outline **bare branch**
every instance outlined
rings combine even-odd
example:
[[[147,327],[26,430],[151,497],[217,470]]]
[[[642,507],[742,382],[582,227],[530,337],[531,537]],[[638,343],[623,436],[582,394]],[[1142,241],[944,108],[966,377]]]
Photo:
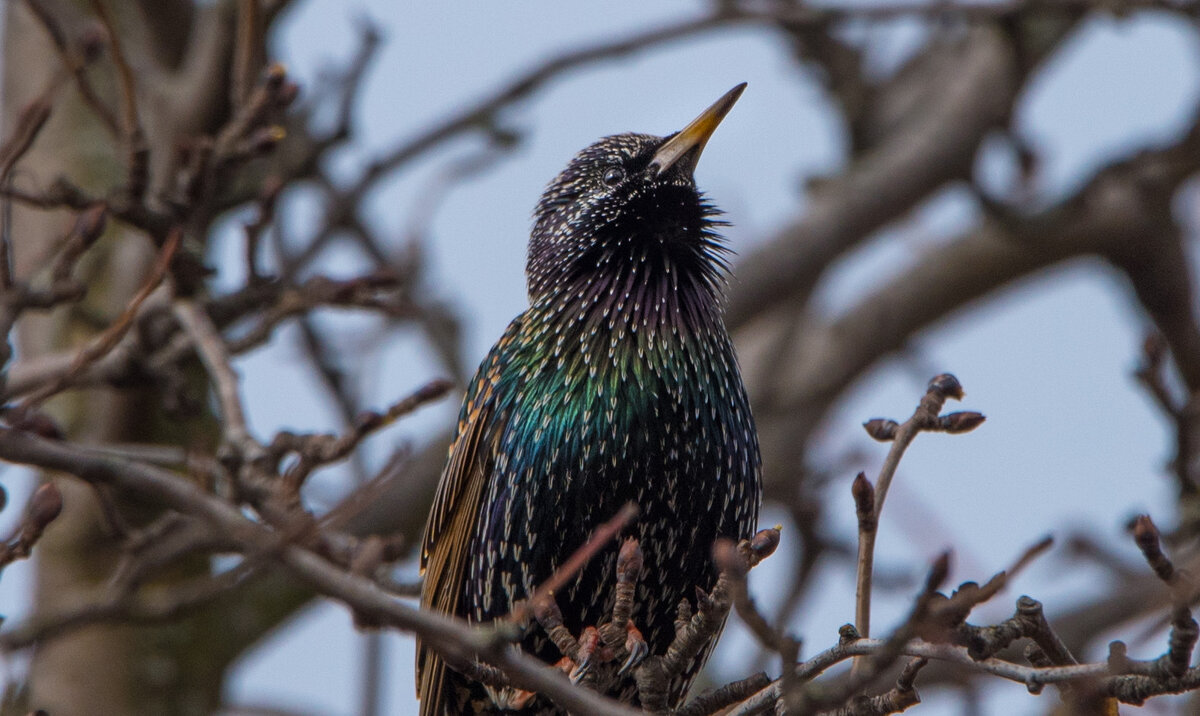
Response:
[[[67,368],[54,376],[52,380],[25,398],[21,405],[16,409],[18,413],[33,410],[44,401],[61,390],[83,371],[114,349],[133,325],[142,305],[166,278],[171,263],[182,240],[182,229],[176,228],[170,233],[155,262],[146,280],[115,321],[103,332],[77,353]]]
[[[102,125],[115,137],[120,136],[120,129],[115,115],[112,110],[99,96],[91,84],[86,72],[87,61],[99,53],[100,45],[93,37],[85,45],[84,57],[79,57],[69,45],[66,34],[50,10],[43,5],[42,0],[25,0],[24,5],[46,32],[64,65],[71,73],[82,98],[100,120]]]
[[[238,457],[252,461],[266,454],[264,448],[250,435],[240,395],[238,376],[233,368],[225,342],[207,314],[191,300],[181,300],[175,303],[175,315],[192,339],[193,343],[213,382],[220,405],[223,421],[224,439],[229,448],[236,450]]]
[[[278,553],[285,567],[296,577],[323,594],[337,598],[378,623],[389,624],[418,634],[422,640],[454,663],[470,662],[476,658],[499,668],[513,685],[542,693],[573,713],[598,715],[635,714],[634,710],[569,683],[564,676],[533,658],[507,648],[506,640],[497,640],[493,629],[468,626],[459,620],[411,608],[368,579],[348,573],[305,548],[279,544],[278,536],[267,526],[248,520],[240,510],[210,495],[183,478],[153,467],[99,455],[68,443],[52,442],[0,427],[0,458],[70,473],[88,481],[118,486],[157,501],[173,509],[202,517],[214,528],[245,544],[248,550],[260,553]]]
[[[938,428],[943,424],[939,412],[947,399],[961,400],[963,393],[961,385],[953,375],[944,374],[931,378],[927,391],[911,417],[893,430],[884,430],[885,426],[872,421],[867,423],[868,432],[876,436],[886,434],[892,443],[871,496],[867,497],[862,485],[869,489],[871,485],[864,480],[855,480],[856,494],[863,493],[863,497],[856,497],[856,503],[859,507],[859,537],[857,566],[855,623],[858,631],[864,637],[869,636],[872,574],[874,561],[874,550],[881,511],[897,467],[908,446],[920,432]],[[856,667],[863,663],[856,660]]]
[[[137,105],[137,91],[132,70],[124,53],[121,37],[104,5],[104,0],[91,0],[91,5],[105,29],[112,52],[112,59],[117,71],[118,84],[121,91],[121,126],[128,173],[125,190],[134,201],[140,201],[147,185],[149,152]]]

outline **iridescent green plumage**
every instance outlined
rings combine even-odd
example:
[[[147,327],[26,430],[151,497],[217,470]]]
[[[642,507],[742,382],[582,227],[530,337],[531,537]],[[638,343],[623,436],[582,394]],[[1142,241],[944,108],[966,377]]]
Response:
[[[536,211],[527,267],[531,306],[514,321],[486,359],[468,390],[451,454],[427,530],[423,560],[426,571],[423,605],[480,622],[503,617],[585,541],[590,531],[632,500],[641,512],[628,532],[640,540],[648,575],[639,582],[633,616],[652,652],[661,653],[671,641],[677,604],[715,581],[709,552],[716,537],[749,538],[755,525],[760,498],[758,442],[736,361],[722,318],[724,250],[713,229],[715,210],[703,200],[691,178],[696,156],[740,88],[679,134],[667,138],[630,134],[606,138],[581,152],[548,187]],[[420,650],[418,664],[422,714],[498,711],[518,703],[532,714],[553,709],[541,699],[528,703],[512,690],[486,689],[449,670],[431,651]],[[575,632],[605,622],[612,607],[616,547],[595,558],[557,598],[566,626]],[[536,626],[527,635],[522,647],[550,662],[560,656]],[[612,695],[633,699],[632,683],[627,676],[604,686]],[[707,652],[673,686],[676,699],[685,691]]]

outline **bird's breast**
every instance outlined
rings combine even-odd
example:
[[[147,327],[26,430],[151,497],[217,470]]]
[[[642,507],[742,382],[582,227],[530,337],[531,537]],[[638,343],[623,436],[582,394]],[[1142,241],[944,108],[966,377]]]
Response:
[[[661,500],[667,509],[680,510],[679,493],[708,485],[714,490],[756,467],[757,457],[745,446],[754,444],[752,423],[728,338],[721,325],[698,325],[668,313],[648,320],[634,292],[630,304],[608,308],[602,302],[547,317],[531,316],[528,333],[515,349],[510,385],[504,386],[507,425],[500,452],[503,472],[520,482],[538,482],[539,488],[565,500],[598,500],[607,506],[617,500]]]
[[[502,421],[478,539],[489,546],[472,569],[479,582],[490,586],[476,601],[477,619],[503,611],[510,600],[520,598],[551,573],[597,527],[631,501],[640,509],[634,530],[646,546],[647,564],[664,568],[687,561],[696,562],[690,569],[701,570],[715,536],[743,537],[752,527],[758,504],[758,450],[753,425],[725,329],[635,319],[636,312],[611,312],[579,316],[561,312],[548,318],[531,313],[523,317],[522,335],[515,340],[497,391]],[[608,569],[599,563],[571,588],[589,589]],[[685,581],[702,574],[688,572]]]

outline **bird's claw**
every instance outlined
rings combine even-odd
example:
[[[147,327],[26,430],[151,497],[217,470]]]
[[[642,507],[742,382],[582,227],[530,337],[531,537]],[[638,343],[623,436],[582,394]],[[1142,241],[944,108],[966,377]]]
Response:
[[[594,662],[594,659],[601,644],[600,632],[594,627],[587,627],[581,635],[578,641],[579,646],[574,667],[568,675],[572,683],[577,683],[588,675]]]
[[[516,710],[521,710],[529,706],[537,695],[536,692],[517,689],[509,689],[507,697],[504,702],[507,709]]]
[[[569,672],[568,677],[572,684],[577,684],[587,676],[591,667],[590,660],[575,665]]]
[[[618,675],[624,675],[639,665],[651,652],[648,644],[638,628],[631,622],[627,622],[626,627],[626,638],[624,646],[628,656],[619,669]]]

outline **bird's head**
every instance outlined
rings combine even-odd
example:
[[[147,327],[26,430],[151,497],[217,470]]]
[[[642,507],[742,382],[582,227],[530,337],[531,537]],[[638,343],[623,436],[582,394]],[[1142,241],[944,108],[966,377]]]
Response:
[[[606,137],[579,152],[546,189],[536,208],[527,264],[530,295],[534,299],[563,290],[572,290],[577,282],[605,274],[614,280],[633,271],[645,274],[663,270],[691,274],[715,291],[725,268],[719,237],[712,231],[718,211],[704,199],[695,184],[693,173],[707,140],[744,90],[744,83],[734,87],[678,133],[664,137],[629,133]]]

